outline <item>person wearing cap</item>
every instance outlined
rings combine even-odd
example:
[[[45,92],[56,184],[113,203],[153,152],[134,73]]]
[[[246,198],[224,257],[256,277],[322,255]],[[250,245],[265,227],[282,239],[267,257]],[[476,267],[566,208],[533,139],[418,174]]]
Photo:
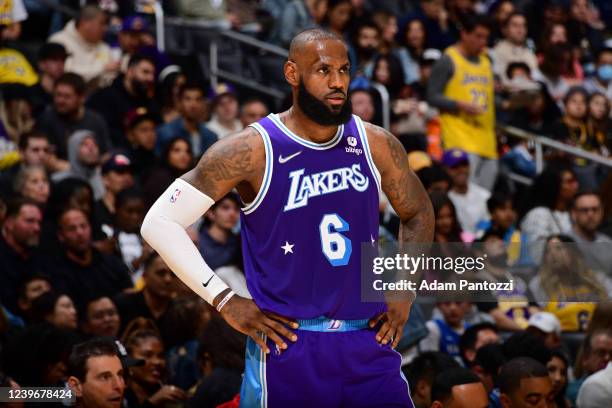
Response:
[[[43,112],[46,106],[51,105],[53,98],[53,92],[55,81],[64,74],[65,61],[68,55],[63,45],[56,43],[45,43],[40,49],[38,55],[38,61],[39,81],[30,88],[31,96],[31,100],[34,116],[37,117]]]
[[[143,107],[130,110],[125,117],[125,130],[127,139],[130,146],[128,150],[129,156],[132,160],[133,167],[136,173],[134,174],[142,186],[152,171],[158,164],[158,159],[155,153],[155,149],[157,138],[156,127],[157,129],[158,118]]]
[[[111,144],[109,129],[103,117],[97,112],[85,106],[86,84],[82,77],[77,74],[68,72],[60,76],[55,82],[53,89],[53,104],[48,106],[38,119],[38,126],[49,138],[50,143],[55,147],[55,154],[58,159],[66,160],[68,156],[67,145],[68,137],[77,130],[89,130],[95,135],[97,143],[102,153],[106,152]]]
[[[65,63],[65,71],[79,74],[88,82],[102,80],[104,76],[115,76],[119,67],[119,62],[114,59],[110,47],[103,40],[108,28],[108,15],[96,5],[88,5],[81,8],[76,19],[68,22],[64,29],[54,34],[49,38],[49,42],[61,43],[70,54]]]
[[[76,397],[76,406],[84,408],[121,408],[126,387],[124,375],[124,370],[128,368],[123,366],[116,344],[109,338],[95,338],[86,342],[75,345],[68,359],[68,385]]]
[[[124,18],[121,29],[118,35],[118,41],[120,49],[122,53],[121,62],[122,71],[125,71],[130,57],[136,54],[144,44],[143,37],[147,34],[149,29],[147,21],[141,15],[131,15]]]
[[[161,152],[166,144],[173,139],[177,137],[185,138],[190,141],[193,151],[194,157],[199,157],[211,146],[218,140],[217,134],[211,129],[210,122],[205,124],[202,119],[205,108],[204,92],[198,84],[192,83],[187,83],[179,89],[178,98],[179,102],[178,106],[180,117],[158,128],[157,135],[157,151]],[[217,128],[222,130],[226,133],[241,130],[242,126],[238,120],[238,127],[232,130],[227,130],[222,123],[229,123],[224,120],[221,122],[221,118],[226,119],[228,115],[227,109],[234,109],[225,105],[220,110],[221,113],[215,121]],[[223,98],[232,99],[236,106],[236,116],[237,114],[237,102],[234,97],[217,96],[217,104]],[[234,127],[237,122],[230,121]]]
[[[242,129],[242,124],[238,118],[239,114],[239,107],[238,100],[236,96],[234,88],[230,84],[221,83],[216,88],[212,89],[209,96],[211,97],[213,114],[211,120],[205,125],[221,139],[230,134],[238,131]]]
[[[115,203],[116,195],[122,190],[130,187],[134,185],[133,168],[130,158],[124,152],[115,152],[102,164],[101,171],[102,180],[104,187],[104,194],[102,198],[95,202],[94,209],[96,220],[101,223],[103,229],[112,229],[114,224],[113,220],[115,212]]]
[[[532,333],[543,340],[546,347],[552,350],[559,348],[561,345],[561,324],[558,318],[553,314],[549,312],[538,312],[529,317],[527,331]]]
[[[469,175],[470,157],[465,151],[455,148],[443,152],[442,163],[449,175],[452,181],[451,189],[447,194],[455,206],[457,213],[457,217],[463,229],[473,234],[476,232],[476,226],[479,221],[483,219],[487,219],[489,215],[487,210],[486,203],[490,196],[489,191],[469,180]]]
[[[495,182],[498,170],[496,137],[495,132],[495,105],[493,72],[490,61],[484,52],[490,31],[486,17],[468,14],[463,17],[460,42],[446,49],[443,56],[434,65],[428,86],[427,97],[429,104],[441,110],[440,119],[444,149],[458,148],[469,154],[470,179],[491,192]]]

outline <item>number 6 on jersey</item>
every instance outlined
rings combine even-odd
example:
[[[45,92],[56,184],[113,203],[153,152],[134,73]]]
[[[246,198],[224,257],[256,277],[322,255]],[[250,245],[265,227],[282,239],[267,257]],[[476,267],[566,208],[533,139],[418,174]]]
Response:
[[[336,213],[324,215],[319,226],[322,250],[323,253],[332,266],[344,266],[348,264],[352,250],[351,241],[346,237],[338,232],[349,231],[349,224]]]

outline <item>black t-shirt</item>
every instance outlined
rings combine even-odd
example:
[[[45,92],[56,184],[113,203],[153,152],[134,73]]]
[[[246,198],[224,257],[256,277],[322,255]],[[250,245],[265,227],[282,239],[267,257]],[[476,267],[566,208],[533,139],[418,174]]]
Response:
[[[186,403],[186,408],[213,408],[219,405],[232,400],[240,390],[242,379],[242,374],[240,370],[233,370],[222,367],[215,367],[211,375],[204,378],[198,387],[193,398]]]
[[[96,297],[103,296],[114,297],[125,289],[134,287],[127,267],[118,257],[105,255],[92,248],[93,253],[92,262],[87,266],[80,265],[69,259],[63,254],[57,262],[52,274],[53,281],[57,290],[64,292],[70,296],[79,310],[83,310],[89,300]]]

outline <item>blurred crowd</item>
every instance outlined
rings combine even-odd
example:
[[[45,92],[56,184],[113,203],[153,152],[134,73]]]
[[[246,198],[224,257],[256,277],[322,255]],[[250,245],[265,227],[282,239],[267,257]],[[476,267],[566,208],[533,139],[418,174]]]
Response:
[[[491,293],[487,301],[426,299],[414,305],[400,350],[415,407],[558,407],[599,408],[612,406],[612,237],[612,176],[605,162],[612,150],[612,3],[604,0],[192,0],[160,1],[2,0],[0,8],[0,386],[70,386],[81,406],[112,407],[166,406],[235,407],[242,379],[245,339],[176,278],[161,258],[144,242],[138,231],[148,208],[175,178],[190,170],[211,144],[275,111],[286,109],[288,101],[257,94],[236,83],[211,83],[207,68],[173,50],[159,50],[155,36],[154,8],[161,6],[167,16],[216,23],[217,29],[238,31],[286,49],[295,33],[310,27],[323,27],[343,37],[348,45],[352,80],[348,96],[356,116],[387,128],[404,144],[411,165],[430,195],[436,216],[435,241],[442,256],[487,253],[486,267],[479,280],[515,283],[513,294]],[[240,241],[240,198],[233,192],[217,202],[188,232],[208,264],[240,295],[249,297],[242,269]],[[395,241],[400,221],[382,195],[380,207],[380,243]],[[508,126],[544,137],[568,148],[542,147],[514,135]],[[576,151],[599,155],[601,164],[576,155]],[[283,83],[281,64],[274,75]]]

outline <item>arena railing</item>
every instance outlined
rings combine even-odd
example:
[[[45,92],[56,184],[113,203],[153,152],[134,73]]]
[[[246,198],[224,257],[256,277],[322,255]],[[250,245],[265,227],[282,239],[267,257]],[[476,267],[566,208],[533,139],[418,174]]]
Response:
[[[544,149],[545,147],[566,153],[576,157],[585,159],[612,169],[612,159],[593,153],[586,151],[583,149],[554,140],[548,137],[536,134],[511,126],[503,124],[497,124],[498,130],[504,133],[508,136],[519,138],[533,142],[535,147],[535,158],[536,170],[538,174],[544,169]]]

